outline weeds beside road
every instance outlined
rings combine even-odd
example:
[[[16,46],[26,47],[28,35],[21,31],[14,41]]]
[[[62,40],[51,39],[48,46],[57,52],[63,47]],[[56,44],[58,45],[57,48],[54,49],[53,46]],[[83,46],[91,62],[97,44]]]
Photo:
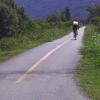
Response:
[[[52,29],[47,29],[40,33],[38,38],[35,40],[33,36],[35,35],[33,34],[29,34],[21,35],[17,36],[9,37],[6,38],[6,37],[1,40],[0,41],[0,48],[3,50],[0,50],[0,61],[2,61],[9,58],[10,57],[20,53],[26,50],[37,46],[46,42],[48,42],[61,37],[68,34],[70,31],[70,29],[68,28],[64,29],[66,28],[50,28]]]
[[[77,74],[78,80],[79,78],[80,85],[82,88],[92,100],[100,100],[100,31],[98,31],[98,27],[92,25],[88,25],[85,31],[84,41],[83,39],[84,43],[84,47],[81,51],[81,53],[83,56],[80,64],[78,68]]]

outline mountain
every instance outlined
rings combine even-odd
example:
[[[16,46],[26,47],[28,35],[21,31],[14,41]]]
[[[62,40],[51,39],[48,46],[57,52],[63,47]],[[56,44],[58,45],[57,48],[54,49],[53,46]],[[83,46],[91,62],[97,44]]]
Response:
[[[88,7],[88,6],[98,3],[100,3],[100,0],[16,0],[16,2],[19,6],[23,6],[25,8],[26,14],[33,18],[37,18],[44,19],[47,15],[48,17],[48,14],[61,11],[66,7],[69,7],[72,14],[74,16],[77,18],[78,18],[82,19],[87,18],[88,14],[86,10]]]

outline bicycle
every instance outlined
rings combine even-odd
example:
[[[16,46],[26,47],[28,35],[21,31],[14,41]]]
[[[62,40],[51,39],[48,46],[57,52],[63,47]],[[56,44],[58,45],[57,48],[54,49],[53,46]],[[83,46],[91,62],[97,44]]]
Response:
[[[78,32],[77,29],[74,29],[73,32],[74,33],[73,37],[76,41],[77,39]]]

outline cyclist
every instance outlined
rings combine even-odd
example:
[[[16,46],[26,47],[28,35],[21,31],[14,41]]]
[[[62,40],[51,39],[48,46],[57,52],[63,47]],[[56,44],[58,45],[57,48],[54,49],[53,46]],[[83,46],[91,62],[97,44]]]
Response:
[[[74,22],[73,20],[73,36],[76,41],[77,34],[78,35],[79,23],[76,19]]]

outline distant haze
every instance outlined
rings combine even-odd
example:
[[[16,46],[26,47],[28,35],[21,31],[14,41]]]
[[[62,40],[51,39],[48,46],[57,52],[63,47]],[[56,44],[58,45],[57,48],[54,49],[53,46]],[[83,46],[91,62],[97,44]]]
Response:
[[[27,15],[33,18],[38,18],[42,19],[46,18],[49,14],[62,11],[65,7],[68,7],[70,10],[73,16],[75,16],[77,18],[82,19],[87,18],[88,14],[86,10],[89,5],[92,5],[96,3],[100,3],[100,0],[16,0],[16,2],[19,6],[23,6],[25,9]]]

